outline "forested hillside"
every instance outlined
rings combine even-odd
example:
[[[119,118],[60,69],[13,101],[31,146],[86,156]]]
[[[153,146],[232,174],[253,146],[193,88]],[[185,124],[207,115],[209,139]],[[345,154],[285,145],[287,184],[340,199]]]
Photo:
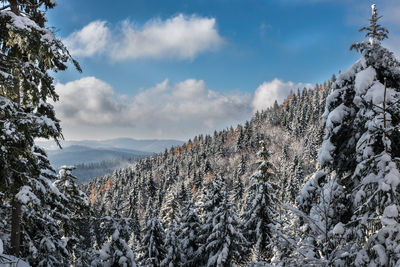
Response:
[[[361,58],[344,71],[312,89],[294,88],[284,102],[257,113],[248,122],[208,135],[197,135],[183,144],[142,159],[125,168],[78,186],[71,166],[63,166],[57,174],[49,162],[46,152],[35,144],[35,138],[56,139],[62,138],[60,122],[55,116],[54,107],[45,101],[58,99],[51,72],[65,70],[71,61],[80,72],[80,67],[60,40],[45,25],[45,10],[55,7],[55,1],[21,1],[4,1],[0,14],[0,78],[0,265],[23,260],[32,266],[219,266],[400,266],[400,174],[399,170],[400,150],[400,61],[380,43],[388,37],[388,30],[380,25],[376,7],[372,4],[372,15],[368,26],[361,29],[367,40],[352,45],[351,49],[361,54]]]
[[[173,147],[163,153],[145,158],[129,167],[118,170],[113,175],[94,179],[83,186],[88,195],[93,206],[100,210],[110,212],[118,198],[122,196],[125,206],[124,215],[130,217],[129,208],[134,205],[131,210],[136,210],[142,219],[150,202],[155,204],[159,210],[164,208],[168,194],[182,194],[187,195],[187,200],[197,200],[202,194],[203,185],[217,176],[222,176],[226,182],[229,191],[233,190],[237,203],[244,201],[245,190],[250,182],[250,177],[257,168],[257,152],[260,148],[260,142],[265,141],[272,153],[271,160],[277,167],[277,175],[281,189],[279,194],[282,201],[290,203],[294,203],[296,197],[307,176],[316,170],[318,150],[322,141],[323,127],[321,117],[325,103],[326,96],[329,92],[332,80],[322,85],[317,85],[312,89],[295,88],[282,105],[276,104],[267,110],[255,114],[253,118],[242,125],[238,125],[210,135],[199,135],[181,146]]]
[[[332,80],[308,90],[293,88],[294,93],[290,94],[282,105],[277,104],[265,111],[257,112],[251,120],[244,123],[210,135],[199,135],[181,146],[173,147],[163,153],[145,158],[129,167],[116,171],[113,175],[97,178],[81,186],[89,197],[89,201],[97,214],[113,216],[115,207],[120,207],[119,214],[127,218],[134,218],[136,232],[135,236],[138,248],[145,245],[142,240],[150,215],[159,218],[163,227],[168,228],[173,221],[177,232],[183,231],[181,228],[186,212],[196,212],[200,221],[205,220],[203,208],[205,198],[209,197],[211,201],[217,201],[214,196],[207,196],[209,188],[218,180],[220,189],[227,192],[227,198],[235,208],[233,212],[242,213],[251,194],[248,189],[252,182],[252,175],[259,168],[257,152],[262,148],[261,144],[265,144],[271,152],[270,160],[277,168],[273,179],[277,186],[275,191],[279,202],[294,205],[299,192],[310,174],[316,171],[318,150],[322,142],[323,126],[321,117],[325,104],[325,99],[335,79],[334,75]],[[193,264],[194,267],[199,265],[201,261]],[[155,214],[151,214],[154,209]]]

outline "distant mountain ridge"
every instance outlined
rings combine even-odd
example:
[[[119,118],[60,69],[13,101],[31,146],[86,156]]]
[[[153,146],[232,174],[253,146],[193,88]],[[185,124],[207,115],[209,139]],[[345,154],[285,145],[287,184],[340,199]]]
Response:
[[[36,141],[37,145],[44,148],[47,152],[50,161],[52,165],[56,170],[64,165],[73,165],[79,167],[75,170],[75,174],[80,182],[89,180],[94,177],[110,173],[116,168],[120,168],[134,161],[150,155],[153,153],[158,153],[174,146],[182,145],[183,141],[173,140],[139,140],[128,138],[119,138],[115,139],[101,140],[61,141],[62,149],[60,149],[54,141]],[[103,166],[105,163],[106,167]]]
[[[121,149],[135,150],[143,152],[156,153],[162,152],[167,148],[174,146],[181,145],[185,142],[177,140],[159,140],[155,139],[149,140],[139,140],[131,138],[115,138],[117,139],[95,140],[73,140],[59,141],[64,149],[71,146],[82,146],[90,148],[99,149],[99,148],[114,149],[118,148]],[[36,143],[47,150],[57,150],[59,149],[56,143],[52,140],[48,141],[37,141]]]
[[[144,157],[152,153],[134,150],[116,148],[112,149],[101,148],[97,149],[84,146],[73,145],[63,149],[55,150],[47,150],[48,156],[52,165],[56,169],[63,165],[76,165],[81,164],[94,163],[102,161],[106,161],[116,159],[131,159]]]

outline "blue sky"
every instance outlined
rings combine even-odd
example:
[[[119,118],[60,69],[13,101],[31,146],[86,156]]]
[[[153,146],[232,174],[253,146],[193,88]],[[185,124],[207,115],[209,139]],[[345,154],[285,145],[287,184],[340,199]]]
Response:
[[[372,1],[338,0],[297,0],[263,1],[213,0],[142,1],[120,0],[114,2],[99,0],[59,0],[56,8],[48,12],[49,25],[56,27],[58,37],[64,39],[71,52],[81,65],[84,73],[80,74],[72,69],[55,75],[61,100],[56,106],[67,139],[99,139],[126,136],[136,138],[175,138],[184,140],[200,133],[207,133],[230,126],[249,118],[255,110],[264,108],[277,99],[281,101],[291,88],[311,86],[325,81],[342,69],[348,68],[359,56],[348,49],[353,42],[364,40],[358,29],[368,23]],[[396,50],[400,43],[400,4],[396,0],[376,1],[380,15],[384,16],[382,23],[390,29],[392,38],[387,42],[387,46]],[[80,98],[72,97],[77,93],[81,94]]]

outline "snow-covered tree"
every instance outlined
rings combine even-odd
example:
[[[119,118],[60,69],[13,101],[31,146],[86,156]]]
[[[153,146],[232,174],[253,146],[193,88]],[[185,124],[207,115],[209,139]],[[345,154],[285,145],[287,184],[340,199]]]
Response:
[[[66,247],[70,254],[70,258],[74,264],[81,266],[85,264],[85,255],[88,249],[90,251],[90,230],[87,226],[90,213],[88,198],[85,193],[80,190],[75,182],[76,178],[71,172],[76,168],[72,166],[62,166],[60,169],[58,179],[53,183],[66,198],[65,205],[67,219],[61,221],[60,225],[64,235],[64,240],[66,243]]]
[[[207,250],[208,242],[207,240],[213,230],[213,216],[215,215],[214,211],[220,206],[224,198],[225,183],[222,177],[218,175],[217,177],[213,178],[205,183],[204,188],[203,194],[199,206],[201,210],[201,220],[202,224],[200,228],[199,238],[198,236],[199,247],[196,253],[196,261],[198,265],[207,264],[208,257]]]
[[[22,223],[21,232],[22,244],[19,256],[24,259],[30,264],[34,266],[61,266],[68,265],[70,261],[69,253],[66,247],[67,243],[65,238],[64,232],[60,227],[60,223],[70,224],[69,217],[66,215],[68,211],[65,206],[67,199],[47,178],[43,178],[43,182],[47,180],[46,184],[35,184],[47,187],[39,188],[35,188],[27,185],[23,186],[15,197],[20,201],[22,210],[21,225]]]
[[[183,210],[182,215],[179,237],[182,246],[182,250],[184,257],[183,262],[183,266],[191,266],[195,267],[196,265],[195,254],[199,246],[198,240],[199,236],[201,223],[195,207],[194,206],[193,202],[188,202],[186,206]]]
[[[6,197],[12,203],[11,238],[11,253],[19,256],[20,250],[21,217],[33,215],[22,214],[23,211],[28,211],[26,198],[21,197],[29,195],[36,203],[43,202],[51,193],[47,171],[54,171],[46,161],[46,153],[34,144],[34,138],[61,138],[61,130],[58,119],[56,119],[53,106],[47,103],[48,99],[58,100],[53,81],[49,71],[65,70],[67,67],[66,63],[71,60],[80,71],[79,65],[71,57],[68,51],[61,41],[55,37],[52,31],[45,27],[46,17],[46,10],[54,7],[57,3],[51,0],[39,1],[31,1],[25,0],[17,1],[3,1],[3,6],[0,11],[0,48],[0,135],[2,147],[0,151],[0,188],[2,192],[6,192]],[[40,239],[22,238],[37,243]],[[31,247],[25,243],[24,248]]]
[[[248,244],[246,239],[241,232],[241,227],[239,219],[236,213],[236,208],[234,204],[230,202],[228,193],[225,191],[222,201],[214,210],[212,213],[212,229],[210,235],[208,236],[203,256],[207,258],[207,266],[225,267],[236,266],[236,264],[244,261],[248,253]]]
[[[107,267],[117,266],[126,267],[136,267],[135,255],[128,243],[131,231],[130,226],[130,219],[122,217],[121,212],[122,207],[121,204],[122,200],[120,197],[117,205],[114,206],[114,212],[113,216],[107,216],[103,218],[104,220],[103,224],[112,234],[101,248],[100,253],[101,265]]]
[[[277,187],[274,182],[276,176],[274,172],[275,166],[269,159],[271,152],[267,149],[266,144],[262,142],[262,149],[257,153],[259,158],[259,164],[258,171],[251,176],[252,183],[248,189],[248,196],[246,200],[246,208],[242,215],[243,219],[243,227],[245,236],[254,247],[255,253],[257,260],[267,260],[272,257],[273,243],[275,232],[275,226],[278,215],[277,210],[279,202],[275,194]]]
[[[139,261],[141,266],[152,267],[160,266],[161,262],[165,257],[166,251],[164,245],[164,230],[160,221],[157,216],[158,212],[156,209],[150,207],[149,213],[146,219],[146,224],[143,230],[143,237],[140,245],[139,252]]]
[[[238,202],[242,200],[244,193],[245,190],[244,187],[241,177],[239,174],[236,174],[236,177],[234,181],[233,188],[234,193],[233,195],[233,199]]]
[[[168,194],[167,199],[163,208],[161,211],[162,220],[165,228],[171,223],[174,221],[176,222],[179,221],[180,217],[180,206],[178,196],[174,189]]]
[[[398,202],[399,196],[398,186],[400,182],[399,163],[400,150],[397,144],[400,139],[400,134],[398,127],[400,120],[400,63],[391,52],[381,45],[381,41],[388,37],[388,30],[379,24],[376,6],[372,4],[372,15],[369,26],[362,28],[369,40],[359,43],[353,44],[351,48],[361,53],[362,57],[347,70],[341,73],[333,85],[333,90],[326,100],[326,107],[324,117],[327,132],[319,156],[320,163],[336,173],[340,179],[340,183],[346,187],[352,203],[348,213],[354,215],[341,218],[344,226],[343,236],[351,246],[347,260],[358,266],[376,265],[383,266],[394,266],[400,264],[400,254],[395,248],[400,240],[400,229],[398,211],[400,207]]]
[[[307,265],[328,266],[340,266],[346,263],[342,260],[342,256],[347,250],[343,248],[341,242],[344,241],[342,237],[343,231],[343,226],[340,221],[342,217],[346,216],[348,199],[346,199],[345,188],[339,184],[337,179],[330,179],[330,176],[325,171],[318,171],[305,184],[297,198],[298,208],[300,209],[290,208],[299,219],[294,221],[293,228],[301,230],[289,233],[296,244],[292,249],[291,258],[289,262]]]
[[[179,233],[179,226],[175,220],[171,221],[166,230],[164,245],[166,251],[165,256],[160,265],[161,266],[166,267],[181,266],[183,265],[184,255],[182,250],[181,243],[178,237]]]

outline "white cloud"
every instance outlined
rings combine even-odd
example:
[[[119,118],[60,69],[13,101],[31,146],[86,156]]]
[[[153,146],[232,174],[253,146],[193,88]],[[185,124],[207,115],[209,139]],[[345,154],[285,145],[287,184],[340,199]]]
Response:
[[[141,138],[188,138],[200,133],[210,132],[250,118],[251,114],[251,96],[238,93],[224,94],[208,89],[202,80],[189,79],[172,85],[167,79],[153,87],[142,91],[130,100],[125,96],[116,94],[111,86],[104,82],[93,77],[87,77],[65,84],[57,84],[56,89],[60,97],[60,102],[55,103],[57,115],[63,123],[64,129],[73,129],[77,130],[86,127],[86,131],[96,131],[95,135],[100,131],[121,131],[116,136],[127,135],[120,133],[129,131],[130,135]],[[80,133],[80,138],[94,138]]]
[[[264,109],[274,103],[276,98],[280,104],[285,99],[291,90],[301,89],[305,87],[310,88],[312,84],[304,83],[285,82],[279,79],[263,83],[255,90],[254,95],[235,92],[225,94],[217,92],[208,88],[203,80],[189,79],[172,84],[167,79],[150,88],[144,89],[134,96],[130,97],[116,93],[112,86],[101,80],[94,77],[86,77],[79,80],[56,85],[56,90],[60,97],[60,101],[54,104],[58,116],[61,120],[63,128],[67,138],[78,139],[91,139],[96,138],[100,139],[127,136],[146,139],[153,138],[171,138],[184,140],[201,133],[211,133],[216,129],[222,129],[242,122],[251,118],[253,112]]]
[[[115,45],[112,57],[116,60],[122,60],[142,58],[164,58],[166,57],[184,59],[193,59],[198,53],[219,47],[223,43],[223,39],[219,35],[215,28],[216,22],[214,18],[202,18],[194,16],[188,17],[179,15],[165,21],[157,20],[150,21],[141,29],[135,29],[134,25],[126,21],[122,25],[122,40]]]
[[[111,39],[111,33],[109,29],[106,25],[106,21],[98,21],[100,20],[92,22],[80,30],[74,32],[67,37],[64,42],[69,49],[71,54],[75,56],[90,57],[104,52]]]
[[[272,106],[276,99],[280,105],[288,95],[291,90],[295,90],[298,88],[303,89],[304,87],[309,88],[313,86],[308,83],[294,83],[290,81],[286,82],[276,78],[269,82],[264,82],[256,89],[252,103],[253,111],[262,110]]]
[[[106,83],[94,77],[86,77],[79,80],[73,81],[66,84],[56,84],[56,89],[60,97],[61,101],[54,103],[55,107],[58,114],[65,123],[76,124],[103,125],[114,123],[118,116],[115,116],[122,112],[125,107],[122,100],[123,96],[116,96],[112,87]]]
[[[122,22],[120,26],[112,30],[107,26],[105,21],[95,21],[89,24],[80,30],[73,33],[64,40],[73,55],[90,57],[102,53],[107,55],[111,60],[116,61],[134,60],[144,58],[157,58],[192,59],[202,52],[216,49],[224,43],[224,39],[219,34],[216,28],[216,22],[215,18],[207,18],[195,16],[185,16],[181,14],[164,21],[157,19],[150,20],[141,28],[135,27],[135,25],[127,20]]]

